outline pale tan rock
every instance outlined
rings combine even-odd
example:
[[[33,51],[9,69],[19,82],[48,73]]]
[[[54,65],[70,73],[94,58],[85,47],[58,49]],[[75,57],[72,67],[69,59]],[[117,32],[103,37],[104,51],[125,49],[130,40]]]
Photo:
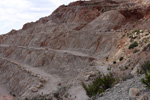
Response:
[[[131,97],[135,97],[139,95],[140,93],[140,89],[136,88],[130,88],[129,93],[130,98]]]
[[[134,0],[138,2],[136,3],[140,3],[146,5],[150,5],[150,1],[148,0]]]
[[[46,80],[42,77],[40,77],[40,82],[46,82]]]
[[[137,74],[138,68],[136,67],[131,71],[131,75],[132,75],[136,76],[138,73]]]
[[[44,84],[40,83],[35,87],[40,88],[44,86],[42,85]]]
[[[34,87],[30,90],[33,92],[38,92],[38,88]]]
[[[141,70],[139,63],[138,66],[137,64],[131,72],[131,75],[136,76],[138,75]]]
[[[92,71],[90,72],[89,73],[90,77],[95,77],[96,75],[97,74],[93,71]]]
[[[90,75],[86,75],[85,77],[85,81],[88,81],[90,79]]]

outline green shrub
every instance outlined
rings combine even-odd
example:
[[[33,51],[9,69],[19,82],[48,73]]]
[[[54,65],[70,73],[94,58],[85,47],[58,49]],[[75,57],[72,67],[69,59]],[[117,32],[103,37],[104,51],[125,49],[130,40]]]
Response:
[[[111,70],[111,67],[108,67],[107,70]]]
[[[145,84],[148,89],[150,89],[150,71],[145,73],[145,78],[142,78],[141,80],[143,84]]]
[[[125,58],[122,57],[121,56],[119,60],[121,61]]]
[[[27,98],[23,99],[26,100],[30,100]]]
[[[147,61],[141,66],[143,70],[145,73],[145,77],[141,79],[142,83],[145,84],[148,89],[150,89],[150,61]]]
[[[84,84],[86,83],[82,83],[83,88],[85,89],[86,93],[89,97],[96,96],[94,95],[99,94],[103,92],[107,89],[112,87],[114,84],[116,80],[113,74],[112,73],[106,74],[108,75],[104,75],[100,73],[99,74],[99,75],[92,83],[87,86],[87,85]]]
[[[136,41],[130,45],[129,48],[129,49],[133,49],[138,46],[138,43]]]
[[[145,63],[141,65],[142,69],[144,72],[145,73],[150,70],[150,61],[145,61],[147,62],[143,62]]]
[[[136,30],[132,32],[134,34],[135,33],[139,34],[140,33],[140,29]]]

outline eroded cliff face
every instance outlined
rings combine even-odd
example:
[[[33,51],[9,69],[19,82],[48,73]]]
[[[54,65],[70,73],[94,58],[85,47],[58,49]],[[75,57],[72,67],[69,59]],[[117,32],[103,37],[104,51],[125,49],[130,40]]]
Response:
[[[109,0],[93,0],[91,1],[79,1],[71,3],[68,5],[63,5],[56,9],[50,16],[39,19],[38,21],[25,24],[22,29],[18,30],[13,30],[7,34],[0,36],[0,80],[0,84],[4,84],[3,85],[11,95],[15,95],[20,100],[26,97],[31,98],[39,94],[49,94],[61,87],[70,87],[68,91],[72,95],[71,99],[81,100],[85,100],[88,98],[85,93],[85,92],[81,86],[81,81],[89,81],[93,79],[92,77],[96,75],[96,73],[100,71],[104,73],[110,72],[106,69],[110,66],[115,71],[117,75],[124,75],[128,74],[132,71],[133,67],[149,58],[149,50],[143,51],[142,50],[150,41],[149,24],[150,26],[150,9],[148,0],[131,1],[123,0],[122,1],[116,0],[113,1]],[[135,30],[139,30],[143,31],[136,40],[140,45],[136,49],[140,50],[138,53],[134,53],[135,49],[129,50],[128,48],[131,43],[129,37]],[[119,68],[124,68],[127,64],[129,67],[129,69],[124,71]],[[120,62],[119,58],[124,56],[124,60]],[[113,65],[113,61],[117,61],[117,64]],[[106,61],[106,57],[110,57],[108,61]],[[147,39],[147,42],[143,42],[145,38]]]

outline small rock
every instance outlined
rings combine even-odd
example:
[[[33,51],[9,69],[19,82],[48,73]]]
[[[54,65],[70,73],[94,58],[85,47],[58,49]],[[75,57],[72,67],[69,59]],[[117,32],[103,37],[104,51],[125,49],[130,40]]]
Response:
[[[98,96],[101,97],[103,96],[103,93],[102,93]]]
[[[88,81],[90,79],[90,75],[86,75],[85,77],[85,81]]]
[[[140,73],[139,72],[143,71],[142,70],[139,64],[137,64],[131,72],[131,75],[136,76]]]
[[[115,30],[113,29],[109,30],[112,32],[115,32]]]
[[[26,68],[22,67],[21,66],[21,70],[24,70]]]
[[[130,98],[131,97],[135,97],[139,95],[140,93],[140,89],[136,88],[130,88],[129,93]]]
[[[48,48],[45,48],[45,50],[48,50]]]
[[[149,100],[148,96],[145,94],[142,95],[142,96],[137,99],[138,100]]]
[[[31,71],[27,69],[25,69],[27,70],[25,71],[29,73]]]
[[[109,88],[106,90],[105,91],[107,92],[111,89]]]
[[[92,71],[90,73],[89,71],[90,77],[92,77],[96,76],[96,73]]]
[[[38,88],[34,87],[30,90],[33,92],[38,92]]]
[[[42,85],[44,84],[40,83],[35,87],[40,88],[44,86]]]
[[[142,30],[140,30],[140,33],[144,31]]]
[[[117,87],[121,84],[119,83],[114,86]]]
[[[38,74],[37,77],[40,78],[42,77]]]
[[[40,82],[46,82],[46,80],[42,77],[40,77]]]
[[[138,68],[136,67],[131,71],[131,75],[136,76],[138,73]]]

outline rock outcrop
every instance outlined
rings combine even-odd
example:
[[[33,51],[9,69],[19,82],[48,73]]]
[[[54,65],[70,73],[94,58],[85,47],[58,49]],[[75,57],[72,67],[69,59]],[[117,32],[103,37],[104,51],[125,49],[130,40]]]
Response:
[[[149,29],[150,21],[150,6],[148,0],[132,0],[134,1],[126,0],[92,0],[90,1],[79,1],[73,2],[68,5],[63,5],[56,9],[50,16],[42,18],[35,22],[27,23],[19,30],[13,30],[7,34],[0,36],[0,85],[2,84],[7,91],[6,95],[11,95],[15,98],[21,100],[27,97],[30,98],[37,96],[41,94],[46,95],[51,94],[57,91],[64,93],[63,98],[67,97],[66,95],[70,94],[70,98],[64,100],[87,100],[88,97],[82,87],[81,83],[83,82],[90,83],[96,77],[98,72],[106,74],[111,71],[115,73],[115,75],[120,77],[123,79],[138,75],[138,68],[134,68],[150,58],[149,46],[150,40],[150,33]],[[114,100],[129,100],[130,96],[129,95],[129,85],[135,86],[130,88],[138,88],[129,80],[129,82],[126,87],[122,87],[124,83],[118,86],[120,88],[109,90],[114,92],[110,94],[110,98],[106,96],[109,92],[104,93],[104,96],[96,99],[105,100],[110,100],[111,97]],[[136,48],[130,49],[128,47],[135,41],[139,44]],[[138,98],[142,98],[139,100],[143,100],[143,98],[147,98],[147,96],[142,96],[139,92],[135,94],[143,97],[135,97]],[[131,89],[130,93],[134,95],[134,89]],[[139,83],[135,83],[140,87],[142,85]],[[63,87],[63,92],[58,90]],[[116,90],[118,89],[125,89],[123,90]],[[123,98],[127,97],[127,99]],[[131,73],[132,75],[128,74]],[[132,80],[136,81],[135,79]]]

